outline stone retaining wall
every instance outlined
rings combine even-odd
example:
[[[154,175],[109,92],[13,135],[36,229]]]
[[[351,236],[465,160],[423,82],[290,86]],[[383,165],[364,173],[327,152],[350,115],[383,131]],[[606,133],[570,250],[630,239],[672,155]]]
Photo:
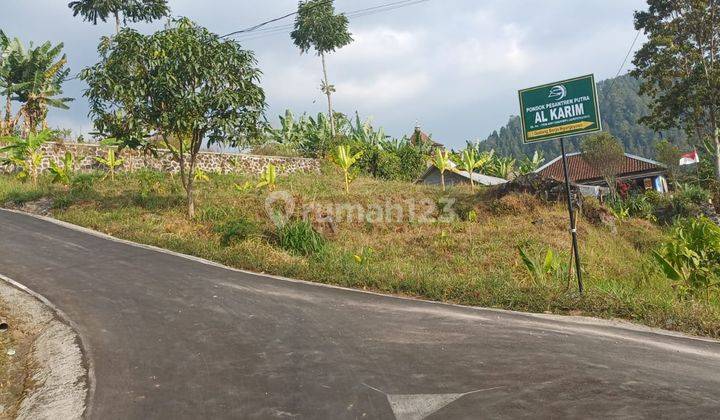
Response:
[[[197,157],[197,168],[205,172],[220,173],[245,173],[258,174],[269,164],[276,165],[278,173],[285,174],[296,172],[315,172],[320,170],[320,161],[316,159],[293,157],[266,156],[232,153],[200,152]],[[59,163],[67,150],[74,155],[76,160],[76,169],[83,171],[103,169],[103,165],[97,162],[93,157],[106,157],[109,147],[95,144],[73,143],[57,143],[52,142],[42,146],[45,157],[42,162],[41,167],[43,171],[48,169],[52,161]],[[143,155],[140,151],[125,149],[117,156],[124,160],[121,167],[115,169],[119,171],[133,171],[143,168],[147,168],[176,174],[179,170],[179,165],[171,156],[167,150],[158,150],[158,158]]]

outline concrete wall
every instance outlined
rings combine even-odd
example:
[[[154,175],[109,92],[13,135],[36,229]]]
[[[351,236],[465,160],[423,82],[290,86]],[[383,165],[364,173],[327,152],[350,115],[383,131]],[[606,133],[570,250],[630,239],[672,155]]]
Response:
[[[200,152],[197,158],[197,168],[207,172],[220,173],[231,173],[236,172],[258,174],[269,164],[273,164],[278,168],[278,172],[284,174],[296,172],[315,172],[320,170],[320,161],[316,159],[292,157],[279,157],[230,153]],[[45,156],[41,165],[43,170],[49,168],[50,162],[54,161],[59,164],[67,150],[75,156],[77,170],[86,170],[103,169],[103,165],[99,164],[93,157],[106,157],[109,147],[93,144],[65,143],[48,143],[42,146]],[[173,173],[179,172],[179,165],[167,151],[159,150],[157,159],[151,156],[145,156],[139,151],[124,149],[118,156],[124,160],[123,165],[115,170],[122,171],[133,171],[138,169],[146,168]]]

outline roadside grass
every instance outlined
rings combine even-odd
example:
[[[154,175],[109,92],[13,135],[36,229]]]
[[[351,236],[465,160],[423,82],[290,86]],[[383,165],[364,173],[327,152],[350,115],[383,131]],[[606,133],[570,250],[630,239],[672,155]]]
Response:
[[[52,197],[57,205],[52,214],[60,219],[129,240],[149,244],[213,260],[234,267],[331,284],[461,304],[526,311],[619,318],[657,327],[720,338],[720,303],[716,295],[711,302],[680,300],[651,257],[651,252],[665,237],[662,228],[635,218],[620,224],[615,235],[604,227],[592,225],[581,217],[578,227],[587,293],[579,297],[575,284],[562,280],[537,280],[530,276],[518,255],[517,246],[522,246],[531,255],[543,255],[550,248],[568,262],[570,253],[566,211],[562,204],[545,204],[530,196],[514,195],[491,201],[481,192],[473,194],[468,187],[453,187],[445,194],[435,187],[360,177],[353,182],[349,195],[344,194],[342,177],[326,168],[322,174],[296,174],[278,178],[277,190],[288,191],[294,199],[296,212],[308,204],[325,208],[350,203],[370,208],[389,207],[394,218],[401,210],[406,217],[412,200],[416,214],[438,216],[437,210],[428,214],[428,209],[445,206],[444,196],[456,200],[452,207],[460,219],[450,222],[420,222],[381,220],[371,214],[373,223],[357,217],[351,220],[336,217],[329,227],[321,223],[312,223],[322,233],[322,245],[306,247],[282,247],[281,236],[265,210],[266,190],[244,190],[234,187],[256,179],[239,175],[210,175],[210,180],[198,183],[197,214],[191,222],[186,219],[179,180],[168,175],[119,174],[114,182],[107,179],[95,183],[93,193],[78,195],[66,187],[48,185],[45,179],[36,189],[9,176],[0,176],[0,203],[29,201],[45,196]],[[307,237],[307,232],[292,234]]]
[[[32,334],[20,326],[16,319],[6,316],[11,312],[4,301],[0,297],[0,319],[8,324],[9,328],[0,332],[0,418],[7,419],[14,418],[17,410],[27,389],[32,386],[33,382],[30,376],[33,364],[28,355],[32,341]]]

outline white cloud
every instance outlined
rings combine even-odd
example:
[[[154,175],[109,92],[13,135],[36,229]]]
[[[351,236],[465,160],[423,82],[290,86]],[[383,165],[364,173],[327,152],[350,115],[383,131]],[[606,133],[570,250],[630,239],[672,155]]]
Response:
[[[420,73],[405,74],[399,72],[374,75],[365,79],[346,80],[337,84],[338,95],[344,103],[358,103],[366,107],[384,107],[408,101],[414,98],[420,98],[431,83],[428,74]]]
[[[635,34],[632,24],[632,11],[646,7],[645,0],[557,0],[533,6],[526,0],[431,0],[405,8],[351,20],[350,25],[356,41],[328,57],[329,78],[337,87],[335,101],[339,110],[376,116],[375,121],[393,135],[407,134],[417,119],[439,139],[451,145],[461,146],[464,139],[483,137],[506,122],[508,115],[517,113],[517,89],[578,74],[595,73],[598,79],[614,76]],[[239,37],[243,46],[255,50],[263,74],[262,83],[269,103],[268,118],[275,122],[275,116],[290,107],[296,113],[325,111],[325,99],[319,89],[322,72],[319,58],[311,54],[300,56],[287,33],[259,38]],[[72,16],[65,0],[2,0],[3,30],[22,39],[64,41],[73,72],[96,61],[98,37],[112,32],[112,24],[93,26]],[[296,0],[279,0],[259,2],[169,0],[174,15],[190,17],[218,33],[227,33],[286,13],[296,7]],[[73,81],[65,85],[65,93],[76,98],[70,111],[51,111],[50,126],[67,125],[75,131],[87,131],[90,125],[81,81]],[[344,0],[335,2],[338,10],[349,11],[379,5],[382,0]],[[153,25],[134,25],[146,32],[162,25],[158,23]],[[289,19],[276,24],[293,23]]]

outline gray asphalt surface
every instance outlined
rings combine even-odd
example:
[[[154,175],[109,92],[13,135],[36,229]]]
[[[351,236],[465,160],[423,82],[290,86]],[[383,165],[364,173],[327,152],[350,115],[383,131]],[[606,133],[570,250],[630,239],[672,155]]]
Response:
[[[270,418],[337,419],[420,419],[644,417],[649,418],[717,418],[720,414],[720,343],[671,335],[615,323],[458,307],[375,295],[234,271],[94,236],[25,215],[0,210],[0,272],[48,298],[77,324],[92,358],[97,383],[88,416],[99,419]]]

